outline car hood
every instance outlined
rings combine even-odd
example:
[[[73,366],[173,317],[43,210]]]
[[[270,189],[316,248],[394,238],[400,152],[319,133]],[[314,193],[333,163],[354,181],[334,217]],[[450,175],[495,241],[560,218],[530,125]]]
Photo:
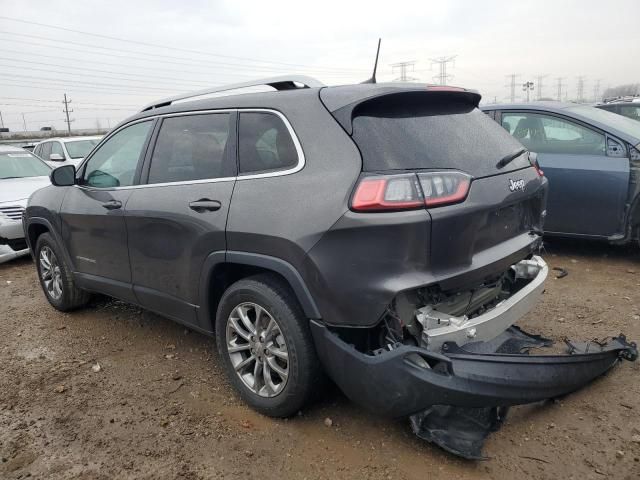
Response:
[[[20,200],[28,199],[33,192],[50,184],[50,179],[46,176],[39,177],[32,177],[0,180],[0,204],[10,202],[14,202]]]

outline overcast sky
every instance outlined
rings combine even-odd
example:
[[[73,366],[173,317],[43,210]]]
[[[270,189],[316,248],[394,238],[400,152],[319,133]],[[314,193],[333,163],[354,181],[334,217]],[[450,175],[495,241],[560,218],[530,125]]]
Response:
[[[113,0],[106,1],[0,0],[0,18],[0,29],[0,107],[5,125],[13,131],[23,129],[23,112],[29,131],[48,125],[64,129],[61,99],[66,92],[72,100],[74,127],[113,126],[147,102],[173,94],[213,85],[291,73],[309,74],[328,84],[359,82],[370,77],[378,37],[382,37],[378,79],[385,82],[400,76],[390,65],[398,62],[415,61],[414,71],[408,70],[408,75],[424,82],[432,82],[439,69],[430,59],[456,55],[455,64],[448,64],[452,84],[478,89],[487,101],[508,101],[507,74],[518,74],[516,94],[523,95],[521,83],[545,75],[542,95],[556,97],[558,77],[563,77],[563,89],[571,100],[577,96],[577,76],[585,76],[584,97],[591,98],[598,79],[601,92],[608,86],[640,82],[640,31],[637,0],[583,1],[427,1],[359,2],[352,1],[296,2],[173,0],[169,1]]]

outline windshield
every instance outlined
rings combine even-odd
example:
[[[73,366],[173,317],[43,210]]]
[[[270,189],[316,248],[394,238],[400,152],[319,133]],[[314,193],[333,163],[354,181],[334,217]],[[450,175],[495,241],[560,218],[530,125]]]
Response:
[[[636,141],[640,141],[640,122],[631,119],[602,109],[588,106],[576,106],[567,108],[568,111],[573,112],[592,121],[599,122],[617,130],[624,134],[634,138]]]
[[[29,153],[15,152],[17,153],[0,153],[0,179],[18,178],[48,176],[51,170],[44,162]]]
[[[99,141],[99,139],[88,139],[86,140],[82,140],[66,142],[65,143],[66,148],[69,155],[72,159],[84,158],[93,148]]]

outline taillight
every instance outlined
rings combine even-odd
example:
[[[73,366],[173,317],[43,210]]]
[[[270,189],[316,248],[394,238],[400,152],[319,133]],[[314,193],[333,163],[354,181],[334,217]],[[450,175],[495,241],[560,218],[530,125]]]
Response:
[[[631,146],[629,147],[630,153],[630,159],[635,161],[640,160],[640,152],[638,149]]]
[[[424,203],[418,182],[415,174],[408,174],[406,175],[386,175],[363,177],[360,181],[353,196],[351,204],[352,209],[358,211],[369,211],[402,210],[424,207]]]
[[[468,193],[472,177],[465,173],[453,171],[451,172],[434,172],[415,174],[385,175],[376,175],[361,177],[351,201],[351,208],[355,211],[376,211],[407,210],[426,207],[434,207],[448,205],[464,201]]]
[[[461,202],[465,200],[468,193],[472,177],[466,173],[453,171],[451,172],[440,172],[420,173],[418,175],[424,198],[425,206],[430,207],[448,205]]]
[[[539,177],[543,177],[544,173],[541,169],[537,160],[537,153],[533,152],[529,152],[529,161],[536,171]]]

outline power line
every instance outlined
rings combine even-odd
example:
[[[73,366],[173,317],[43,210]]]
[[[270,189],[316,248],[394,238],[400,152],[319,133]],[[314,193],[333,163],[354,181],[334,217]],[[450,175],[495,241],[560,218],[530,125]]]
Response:
[[[71,134],[71,123],[76,120],[74,119],[70,119],[69,114],[73,112],[74,111],[73,109],[69,110],[69,104],[71,103],[71,99],[67,99],[67,95],[65,92],[63,102],[65,109],[64,107],[64,112],[66,117],[66,121],[69,135]]]
[[[29,98],[19,97],[6,97],[0,96],[0,100],[11,100],[26,101],[42,103],[59,103],[59,100],[49,100]],[[133,107],[137,107],[138,105],[127,104],[111,103],[84,102],[80,102],[81,105],[102,105],[106,106]],[[78,105],[78,103],[75,104]]]
[[[108,90],[104,90],[100,87],[96,87],[89,90],[81,89],[84,87],[76,88],[75,86],[71,86],[76,93],[83,93],[94,94],[98,93],[102,95],[134,96],[140,98],[153,99],[157,98],[141,92],[118,90],[120,91]],[[4,82],[0,83],[2,86],[26,88],[31,89],[46,90],[50,93],[52,90],[52,82],[42,84],[44,83],[37,84],[32,81],[28,83],[10,83]],[[70,86],[67,84],[53,84],[56,88],[63,89]],[[15,82],[19,80],[14,80]]]
[[[391,65],[393,74],[398,68],[400,72],[400,76],[393,81],[405,82],[418,80],[414,77],[412,77],[407,75],[408,68],[411,67],[412,72],[415,65],[416,61],[407,61],[403,62],[396,63]]]
[[[509,93],[510,91],[509,98],[511,103],[515,103],[516,99],[516,82],[517,78],[521,75],[517,74],[514,73],[506,76],[509,81],[509,83],[505,86],[509,88]]]
[[[258,63],[276,64],[288,67],[303,67],[318,68],[322,70],[329,70],[356,71],[353,69],[338,67],[318,67],[308,64],[301,64],[267,60],[246,57],[217,54],[203,51],[145,42],[89,32],[81,31],[59,26],[20,19],[0,15],[0,19],[45,27],[84,35],[99,38],[112,40],[149,47],[158,48],[188,53],[193,53],[201,55],[239,60]]]
[[[445,56],[436,58],[431,60],[431,65],[437,64],[439,67],[439,74],[433,77],[441,85],[446,85],[453,76],[447,73],[447,65],[450,63],[455,64],[455,59],[457,55],[451,56]]]

